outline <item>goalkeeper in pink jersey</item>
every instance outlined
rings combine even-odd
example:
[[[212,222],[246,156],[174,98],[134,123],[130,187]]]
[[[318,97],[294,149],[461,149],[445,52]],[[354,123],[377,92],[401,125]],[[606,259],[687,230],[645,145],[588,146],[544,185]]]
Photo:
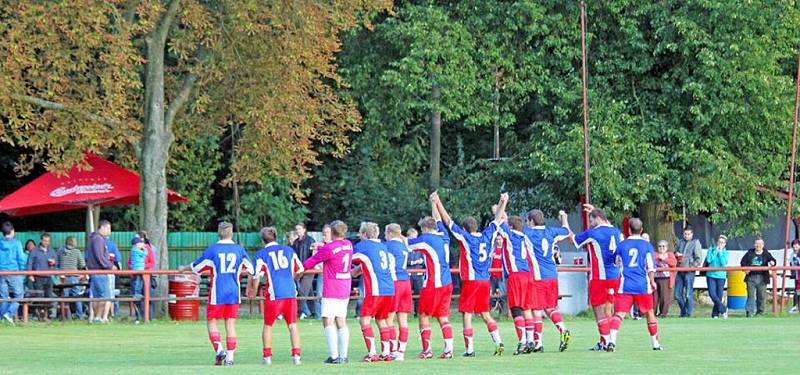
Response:
[[[321,304],[321,313],[329,355],[325,362],[327,364],[343,364],[348,362],[347,358],[349,338],[349,330],[346,323],[346,318],[351,286],[351,266],[353,247],[350,241],[346,240],[347,226],[344,222],[338,220],[330,223],[333,241],[318,248],[317,252],[303,263],[304,269],[311,269],[319,263],[323,263],[323,292]]]

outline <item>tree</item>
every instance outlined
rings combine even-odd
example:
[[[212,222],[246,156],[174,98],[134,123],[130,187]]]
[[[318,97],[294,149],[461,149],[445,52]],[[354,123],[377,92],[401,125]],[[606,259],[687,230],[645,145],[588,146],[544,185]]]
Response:
[[[49,2],[4,0],[0,9],[0,50],[6,58],[0,77],[0,112],[4,124],[0,140],[31,150],[32,157],[21,160],[22,167],[42,161],[49,169],[62,170],[80,160],[84,151],[128,153],[136,156],[142,177],[141,224],[161,252],[161,264],[167,264],[166,230],[167,226],[166,175],[177,119],[190,114],[200,114],[196,130],[211,129],[210,135],[221,135],[229,125],[243,126],[240,142],[234,145],[240,155],[233,171],[243,181],[260,181],[263,174],[280,175],[296,187],[308,176],[307,168],[319,162],[314,147],[321,143],[330,145],[333,153],[341,156],[347,147],[346,132],[358,130],[359,115],[352,103],[338,99],[333,89],[341,84],[332,58],[339,48],[338,33],[353,26],[371,12],[386,10],[391,2],[354,0],[337,1],[175,0],[124,0],[108,1],[78,0]],[[300,190],[295,188],[296,197],[301,198]]]

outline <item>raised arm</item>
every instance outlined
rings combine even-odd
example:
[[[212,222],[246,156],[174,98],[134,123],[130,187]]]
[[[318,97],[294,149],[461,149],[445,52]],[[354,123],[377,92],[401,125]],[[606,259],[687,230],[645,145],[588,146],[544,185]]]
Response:
[[[434,192],[430,194],[429,199],[431,203],[431,205],[432,217],[437,221],[441,221],[442,219],[437,206],[437,202],[439,201],[438,192]]]
[[[449,228],[453,222],[449,214],[446,210],[440,198],[437,193],[433,193],[433,197],[434,201],[433,201],[435,208],[434,210],[438,212],[442,222]],[[437,218],[434,216],[435,220]]]

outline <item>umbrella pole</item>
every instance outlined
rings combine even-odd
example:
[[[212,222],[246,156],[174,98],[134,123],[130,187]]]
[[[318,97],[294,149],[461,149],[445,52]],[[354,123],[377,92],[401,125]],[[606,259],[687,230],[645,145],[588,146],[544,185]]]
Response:
[[[95,224],[94,213],[94,209],[93,205],[88,205],[86,210],[85,237],[85,246],[88,246],[89,236],[94,232]]]

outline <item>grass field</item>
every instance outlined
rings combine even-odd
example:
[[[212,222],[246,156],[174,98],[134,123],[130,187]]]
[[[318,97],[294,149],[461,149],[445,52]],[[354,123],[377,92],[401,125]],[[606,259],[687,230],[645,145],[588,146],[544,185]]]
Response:
[[[331,367],[321,363],[327,356],[320,323],[316,321],[301,321],[303,366],[290,365],[288,337],[284,326],[278,326],[274,347],[273,366],[261,366],[260,320],[252,318],[240,319],[238,326],[239,344],[234,368],[216,368],[211,366],[212,356],[203,322],[181,323],[158,321],[145,325],[119,323],[97,326],[79,322],[65,323],[34,323],[13,327],[0,325],[0,341],[4,347],[1,374],[98,374],[102,373],[125,374],[159,373],[164,374],[244,373],[269,372],[285,374],[318,373],[373,373],[382,371],[432,373],[612,373],[616,374],[725,373],[789,373],[797,371],[797,347],[800,334],[800,320],[796,315],[782,318],[764,317],[751,319],[733,318],[726,320],[668,318],[660,322],[663,352],[652,352],[644,321],[625,320],[615,353],[597,353],[586,351],[597,339],[594,322],[587,318],[573,318],[566,321],[573,334],[572,345],[567,352],[557,353],[557,336],[553,326],[545,322],[545,353],[514,357],[509,352],[500,359],[490,356],[491,342],[483,327],[476,326],[477,358],[445,360],[423,361],[413,358],[420,349],[418,335],[412,331],[408,348],[409,358],[404,362],[368,364],[357,362],[366,352],[356,320],[351,320],[350,365]],[[516,340],[511,322],[501,321],[502,335],[510,349]],[[456,348],[461,351],[460,322],[454,325]],[[434,328],[434,341],[437,351],[441,349],[441,332]]]

